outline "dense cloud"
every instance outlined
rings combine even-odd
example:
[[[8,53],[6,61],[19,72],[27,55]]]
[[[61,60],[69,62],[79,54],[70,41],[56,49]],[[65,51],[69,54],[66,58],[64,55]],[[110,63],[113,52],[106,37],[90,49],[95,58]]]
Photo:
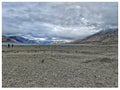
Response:
[[[3,30],[3,34],[8,34],[19,35],[41,38],[52,38],[78,39],[83,38],[87,36],[95,33],[101,30],[109,28],[116,28],[118,25],[118,3],[113,2],[109,3],[108,2],[100,3],[101,2],[95,3],[81,3],[83,2],[77,3],[59,3],[61,2],[55,3],[41,3],[43,2],[37,3],[39,2],[33,3],[24,3],[26,2],[20,3],[9,3],[5,2],[1,4],[3,5],[2,10]]]

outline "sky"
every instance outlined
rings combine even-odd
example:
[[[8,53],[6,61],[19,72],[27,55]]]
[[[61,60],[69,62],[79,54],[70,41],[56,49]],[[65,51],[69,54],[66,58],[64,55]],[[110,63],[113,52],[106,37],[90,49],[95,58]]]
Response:
[[[16,35],[23,36],[27,38],[33,39],[46,40],[50,39],[51,40],[74,40],[81,39],[87,36],[91,35],[100,31],[101,30],[105,30],[111,28],[117,28],[118,26],[118,3],[116,2],[3,2],[2,5],[2,31],[3,35]]]

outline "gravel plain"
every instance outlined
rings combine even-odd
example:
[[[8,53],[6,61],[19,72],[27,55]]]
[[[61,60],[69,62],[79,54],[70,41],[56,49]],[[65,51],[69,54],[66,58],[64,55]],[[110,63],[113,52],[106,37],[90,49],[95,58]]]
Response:
[[[2,87],[54,87],[78,87],[118,87],[118,46],[116,45],[90,45],[70,46],[57,46],[48,45],[44,46],[40,45],[40,46],[35,45],[27,46],[22,46],[17,45],[13,48],[7,48],[7,46],[3,45],[2,48]]]

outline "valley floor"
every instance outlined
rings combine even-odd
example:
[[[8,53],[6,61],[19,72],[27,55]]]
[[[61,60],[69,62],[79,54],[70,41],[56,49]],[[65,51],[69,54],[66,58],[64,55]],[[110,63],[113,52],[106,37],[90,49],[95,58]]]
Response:
[[[84,46],[85,45],[77,46],[38,46],[32,45],[34,46],[16,46],[13,48],[7,48],[7,46],[2,46],[2,87],[118,87],[118,46],[116,45],[108,45]]]

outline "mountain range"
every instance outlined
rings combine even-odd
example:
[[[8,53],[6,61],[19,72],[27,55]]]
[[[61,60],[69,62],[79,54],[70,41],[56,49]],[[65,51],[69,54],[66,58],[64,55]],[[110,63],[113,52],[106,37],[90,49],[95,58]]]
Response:
[[[32,40],[28,38],[26,38],[22,36],[19,36],[15,35],[17,36],[14,35],[10,36],[2,36],[2,42],[11,42],[18,43],[31,44],[50,44],[52,42],[47,40],[46,41],[42,41],[34,40],[35,39]]]
[[[117,44],[118,42],[118,29],[109,29],[107,30],[103,30],[99,32],[85,38],[81,40],[76,40],[70,43],[75,44]]]
[[[5,36],[2,36],[2,42],[16,42],[16,40],[10,38]]]
[[[6,35],[2,36],[2,42],[11,42],[18,43],[33,44],[60,44],[64,43],[75,44],[117,44],[118,42],[118,29],[109,29],[107,30],[103,30],[99,32],[89,36],[83,39],[73,40],[75,41],[70,42],[63,40],[58,40],[54,41],[56,40],[53,41],[49,39],[43,41],[43,40],[40,41],[39,39],[39,41],[35,39],[32,39],[32,40],[28,38],[26,38],[22,36],[12,36],[14,35],[10,36],[4,36]]]

